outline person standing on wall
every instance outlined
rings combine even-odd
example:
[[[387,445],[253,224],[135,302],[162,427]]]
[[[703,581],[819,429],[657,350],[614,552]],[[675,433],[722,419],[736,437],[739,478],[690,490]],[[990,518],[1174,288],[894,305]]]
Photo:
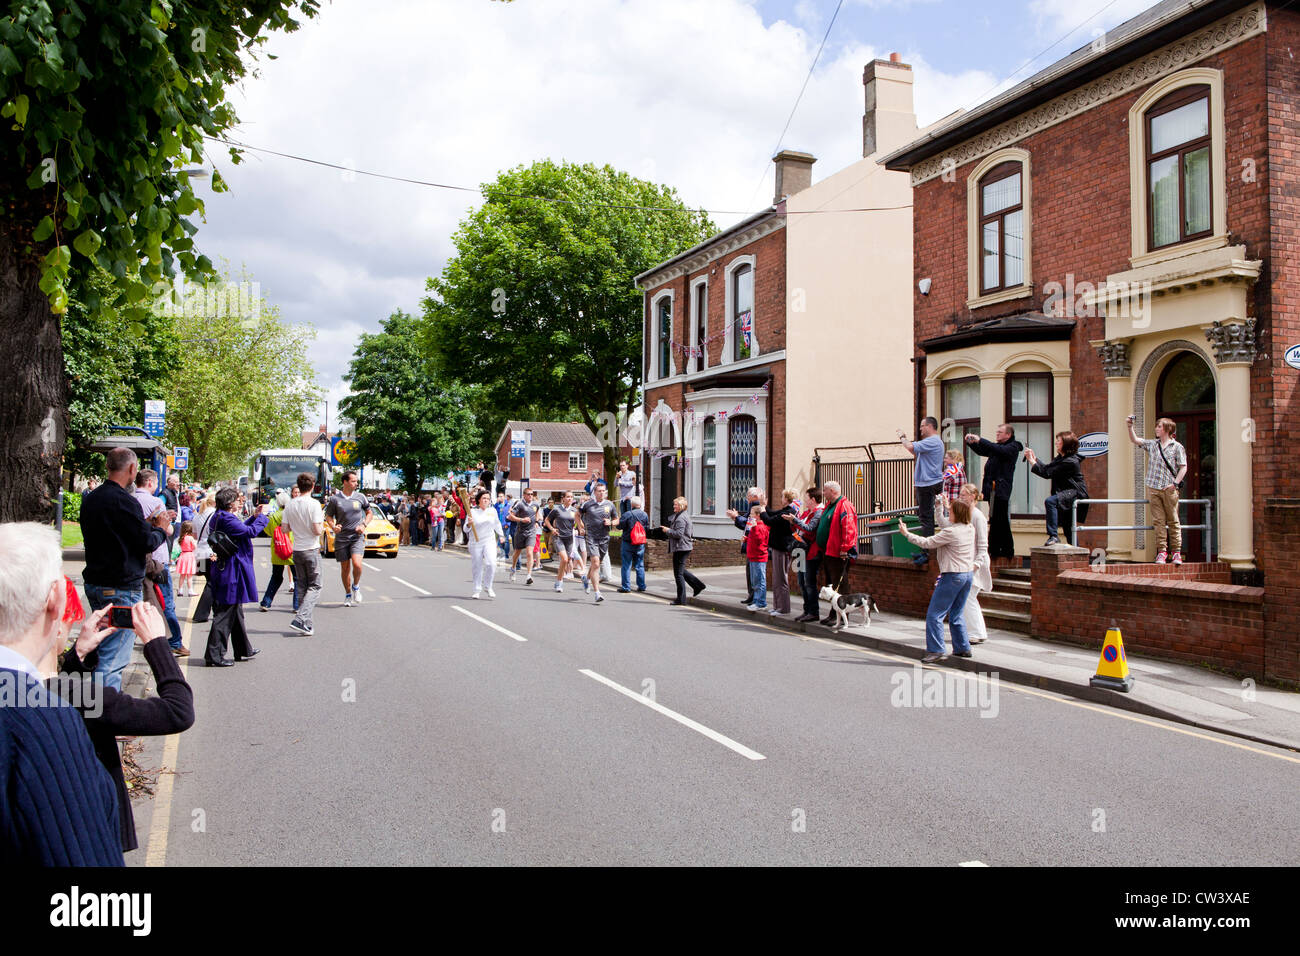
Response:
[[[904,449],[916,459],[914,474],[914,490],[920,524],[921,536],[926,537],[933,535],[935,526],[934,511],[935,497],[943,490],[943,475],[944,443],[939,434],[939,423],[933,416],[923,418],[919,428],[919,439],[914,442],[907,440],[904,430],[898,430],[898,438]],[[920,566],[929,562],[929,553],[923,550],[913,561]]]
[[[1135,415],[1129,415],[1127,421],[1130,439],[1133,444],[1143,447],[1149,457],[1145,481],[1153,533],[1158,551],[1156,559],[1157,565],[1167,563],[1171,551],[1173,564],[1182,564],[1181,545],[1181,528],[1178,514],[1179,490],[1189,468],[1184,447],[1175,440],[1176,426],[1172,419],[1162,418],[1156,422],[1156,439],[1142,439],[1135,431]]]

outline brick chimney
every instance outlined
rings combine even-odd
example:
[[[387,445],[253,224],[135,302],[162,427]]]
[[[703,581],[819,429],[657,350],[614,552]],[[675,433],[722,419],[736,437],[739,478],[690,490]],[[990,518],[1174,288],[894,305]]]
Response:
[[[875,59],[864,68],[865,107],[863,121],[863,156],[867,157],[875,153],[888,151],[906,144],[916,137],[918,130],[913,104],[913,76],[911,66],[902,62],[899,53],[891,53],[888,60]]]
[[[774,204],[810,186],[812,182],[812,167],[816,160],[812,154],[790,150],[783,150],[773,157],[775,168],[775,185]]]

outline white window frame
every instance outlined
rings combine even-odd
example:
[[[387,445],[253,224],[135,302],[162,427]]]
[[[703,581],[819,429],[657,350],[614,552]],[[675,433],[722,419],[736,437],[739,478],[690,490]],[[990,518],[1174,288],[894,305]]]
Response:
[[[551,451],[541,451],[539,454],[539,470],[549,472],[551,469]]]
[[[588,457],[588,452],[580,452],[570,451],[568,467],[570,472],[576,472],[585,473],[587,469]],[[575,465],[575,458],[578,460]]]
[[[968,193],[967,222],[968,276],[968,295],[966,306],[970,309],[1031,296],[1035,293],[1032,275],[1032,240],[1033,230],[1031,157],[1028,151],[1015,147],[1008,147],[997,151],[984,158],[967,177]],[[981,294],[981,260],[982,238],[980,234],[980,189],[983,178],[990,170],[1006,162],[1015,162],[1021,165],[1021,194],[1024,230],[1023,251],[1023,282],[1016,286]]]
[[[647,380],[660,380],[670,378],[676,374],[675,351],[672,346],[672,330],[677,313],[675,302],[675,290],[667,289],[655,295],[651,302],[650,322],[652,333],[650,340],[652,344]],[[670,321],[668,354],[669,366],[667,374],[661,374],[658,366],[660,342],[660,334],[658,316],[660,301],[665,298],[669,300]]]
[[[758,357],[761,353],[757,329],[758,303],[757,270],[755,255],[745,254],[735,257],[724,269],[724,311],[725,333],[722,356],[722,364],[730,364],[737,361],[750,361]],[[733,272],[745,265],[751,266],[754,276],[754,314],[753,318],[754,330],[752,338],[753,345],[749,359],[739,360],[734,358],[734,339],[737,332],[735,321]]]
[[[1211,68],[1192,68],[1172,74],[1153,84],[1134,103],[1128,113],[1129,141],[1131,248],[1130,266],[1135,268],[1228,245],[1226,182],[1224,88],[1222,71]],[[1195,85],[1209,86],[1209,97],[1212,235],[1150,250],[1147,212],[1148,172],[1146,162],[1146,111],[1174,90]]]
[[[707,354],[707,345],[699,341],[698,331],[699,325],[698,316],[695,312],[699,299],[698,288],[704,286],[705,312],[705,333],[707,338],[709,333],[708,324],[708,278],[706,274],[690,282],[690,344],[693,349],[703,347],[703,370],[707,371],[709,367],[709,358]],[[696,371],[692,357],[687,355],[686,367],[688,374]]]

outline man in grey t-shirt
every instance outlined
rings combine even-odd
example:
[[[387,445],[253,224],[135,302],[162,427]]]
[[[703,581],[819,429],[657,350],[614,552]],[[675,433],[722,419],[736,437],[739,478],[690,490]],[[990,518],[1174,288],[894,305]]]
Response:
[[[342,581],[345,591],[344,605],[349,607],[362,601],[359,584],[362,573],[365,544],[365,530],[371,517],[371,506],[367,498],[356,490],[359,483],[355,470],[344,472],[341,490],[331,498],[324,512],[325,523],[334,534],[334,547],[335,555],[340,564]]]
[[[573,492],[567,491],[563,494],[560,504],[551,509],[547,522],[547,528],[555,534],[555,550],[559,557],[556,582],[554,586],[555,591],[562,592],[562,583],[568,575],[573,562],[579,560],[575,536],[575,527],[578,517],[578,511],[573,504]]]
[[[535,492],[530,488],[524,488],[521,497],[512,507],[507,516],[512,528],[513,545],[516,550],[516,557],[512,566],[510,580],[514,581],[520,557],[526,553],[527,565],[526,584],[532,585],[536,555],[534,547],[539,528],[538,506]]]
[[[609,529],[614,524],[617,513],[616,506],[605,498],[606,488],[603,482],[597,482],[593,489],[593,497],[587,500],[579,509],[579,519],[586,542],[589,568],[587,576],[597,604],[604,601],[599,589],[601,561],[607,556],[609,547]]]

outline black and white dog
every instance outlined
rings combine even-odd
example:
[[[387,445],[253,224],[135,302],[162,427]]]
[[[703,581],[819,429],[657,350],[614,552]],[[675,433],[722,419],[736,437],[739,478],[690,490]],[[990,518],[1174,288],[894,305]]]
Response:
[[[862,616],[858,626],[869,627],[872,612],[879,613],[879,608],[868,593],[854,593],[842,595],[830,585],[825,585],[819,593],[820,599],[828,602],[838,619],[831,629],[838,631],[848,625],[850,614],[856,612]]]

